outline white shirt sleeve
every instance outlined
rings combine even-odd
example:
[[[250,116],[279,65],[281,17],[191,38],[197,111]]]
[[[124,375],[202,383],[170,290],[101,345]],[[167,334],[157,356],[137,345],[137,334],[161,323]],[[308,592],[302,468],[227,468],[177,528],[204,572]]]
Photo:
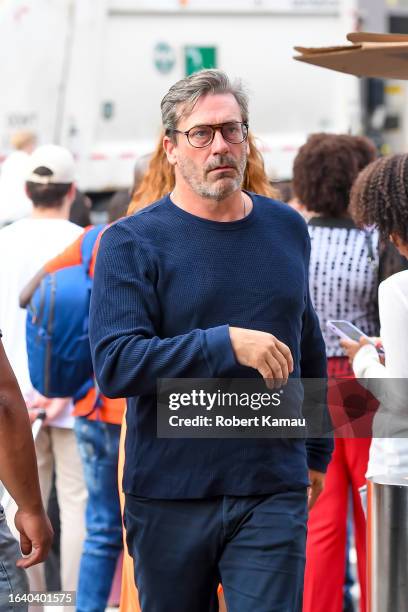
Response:
[[[379,288],[379,309],[381,325],[381,336],[384,348],[386,361],[385,363],[388,376],[392,378],[408,378],[408,275],[405,271],[394,275],[382,283]]]
[[[386,376],[386,369],[381,363],[377,351],[373,345],[368,344],[365,345],[357,352],[353,361],[353,370],[356,378],[381,378]]]
[[[380,400],[381,404],[373,423],[373,433],[382,437],[372,439],[367,477],[382,474],[406,473],[408,469],[408,445],[407,430],[408,416],[406,387],[408,379],[408,271],[404,271],[389,278],[379,286],[379,307],[381,327],[381,336],[385,353],[385,367],[381,365],[376,350],[371,346],[364,346],[356,355],[353,366],[357,378]],[[365,381],[361,379],[367,377]]]
[[[379,288],[379,310],[381,326],[381,337],[385,353],[385,368],[380,362],[376,349],[372,346],[366,345],[358,351],[353,362],[353,369],[357,378],[379,378],[383,377],[394,378],[408,378],[408,272],[405,271],[394,275],[382,283]]]

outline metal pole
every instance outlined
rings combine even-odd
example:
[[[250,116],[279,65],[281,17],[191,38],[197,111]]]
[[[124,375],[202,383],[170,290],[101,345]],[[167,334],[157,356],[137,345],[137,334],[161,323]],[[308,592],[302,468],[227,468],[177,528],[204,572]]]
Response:
[[[368,571],[368,612],[406,612],[408,603],[408,474],[395,477],[372,477],[368,483],[368,505],[367,509],[368,549],[367,561]]]

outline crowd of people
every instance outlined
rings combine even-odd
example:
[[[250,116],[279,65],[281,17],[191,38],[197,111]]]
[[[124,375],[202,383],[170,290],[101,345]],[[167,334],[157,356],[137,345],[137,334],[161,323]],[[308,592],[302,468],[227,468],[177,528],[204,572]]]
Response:
[[[5,214],[0,238],[0,478],[14,499],[0,516],[0,612],[9,612],[12,594],[48,590],[43,562],[51,546],[52,532],[46,513],[54,478],[60,521],[60,581],[62,591],[75,591],[77,612],[103,612],[107,605],[117,565],[123,550],[121,612],[274,612],[341,612],[354,609],[345,586],[352,521],[358,558],[359,610],[367,610],[365,483],[370,475],[407,473],[408,442],[394,433],[371,439],[371,432],[381,429],[381,420],[405,422],[404,403],[392,405],[372,379],[406,378],[408,359],[405,326],[408,303],[408,272],[404,271],[408,248],[408,154],[379,158],[372,142],[363,136],[312,134],[295,157],[292,188],[295,205],[284,202],[269,181],[249,123],[248,97],[240,82],[231,82],[221,70],[206,70],[176,82],[162,99],[162,132],[153,153],[138,162],[131,192],[118,194],[111,201],[108,225],[100,228],[88,263],[92,289],[89,317],[89,336],[95,375],[74,397],[45,397],[32,386],[27,355],[25,311],[38,288],[52,274],[83,262],[83,244],[89,234],[89,201],[75,189],[75,162],[68,150],[56,145],[43,145],[24,153],[25,213]],[[266,388],[285,385],[290,378],[328,378],[327,404],[335,435],[305,438],[170,438],[156,436],[157,381],[161,379],[264,379]],[[332,319],[350,321],[364,333],[358,342],[337,337],[326,325]],[[44,418],[34,447],[29,424]],[[22,559],[14,536],[20,538]]]

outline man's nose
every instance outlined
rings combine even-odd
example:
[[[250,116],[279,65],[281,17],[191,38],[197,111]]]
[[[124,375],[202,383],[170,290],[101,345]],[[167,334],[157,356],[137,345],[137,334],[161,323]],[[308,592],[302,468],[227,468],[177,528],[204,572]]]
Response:
[[[225,153],[229,151],[229,146],[228,142],[223,138],[220,128],[215,131],[213,142],[211,144],[211,149],[213,154],[220,154]]]

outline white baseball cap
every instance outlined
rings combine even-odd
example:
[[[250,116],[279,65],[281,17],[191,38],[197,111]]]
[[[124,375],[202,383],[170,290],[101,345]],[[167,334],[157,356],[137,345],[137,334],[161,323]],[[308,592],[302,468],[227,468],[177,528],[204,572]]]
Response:
[[[66,148],[56,145],[50,144],[38,147],[30,156],[28,162],[27,176],[26,181],[42,184],[68,184],[74,182],[75,178],[75,163],[72,155]],[[47,168],[52,174],[44,175],[35,171],[40,168]]]

